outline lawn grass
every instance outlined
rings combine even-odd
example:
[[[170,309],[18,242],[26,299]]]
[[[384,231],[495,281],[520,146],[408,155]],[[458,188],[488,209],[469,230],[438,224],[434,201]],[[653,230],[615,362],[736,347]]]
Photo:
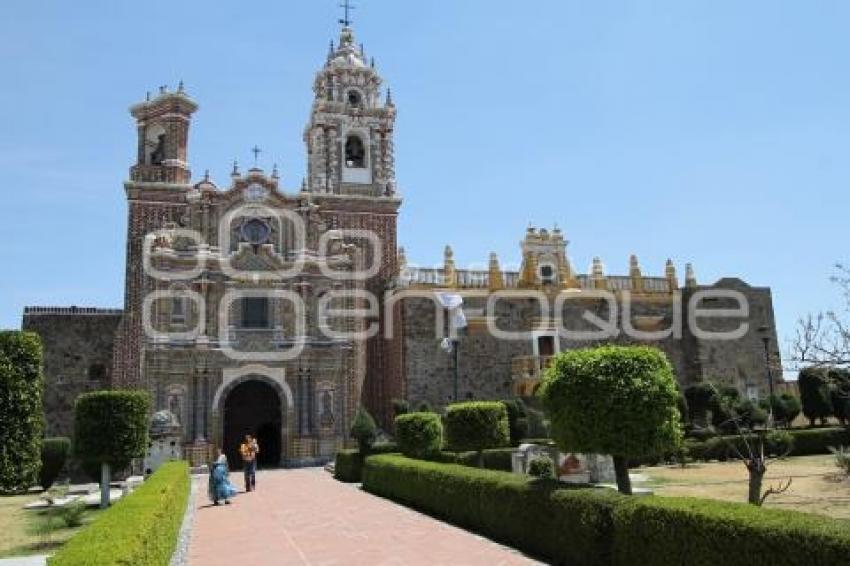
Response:
[[[815,513],[839,519],[850,519],[850,479],[840,475],[831,455],[814,456],[792,457],[776,461],[769,465],[764,484],[764,489],[790,477],[794,479],[788,492],[768,497],[765,506]],[[640,468],[639,472],[648,476],[647,486],[652,487],[656,494],[662,496],[688,496],[742,502],[747,501],[748,474],[744,464],[738,461],[691,464],[683,469],[678,466],[663,466]]]
[[[59,516],[49,517],[46,511],[23,510],[23,505],[40,500],[41,494],[25,494],[27,495],[0,496],[0,534],[0,557],[21,556],[45,553],[53,553],[86,525],[96,518],[101,511],[97,508],[86,510],[83,526],[68,528]]]

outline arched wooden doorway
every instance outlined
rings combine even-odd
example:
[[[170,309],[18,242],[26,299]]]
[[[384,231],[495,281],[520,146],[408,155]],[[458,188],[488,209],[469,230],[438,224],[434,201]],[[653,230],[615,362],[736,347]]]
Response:
[[[283,420],[281,399],[274,387],[264,381],[251,379],[237,385],[228,393],[224,403],[224,450],[232,469],[239,469],[242,464],[239,447],[245,435],[250,434],[258,440],[260,447],[258,462],[259,467],[275,467],[281,464],[281,435]]]

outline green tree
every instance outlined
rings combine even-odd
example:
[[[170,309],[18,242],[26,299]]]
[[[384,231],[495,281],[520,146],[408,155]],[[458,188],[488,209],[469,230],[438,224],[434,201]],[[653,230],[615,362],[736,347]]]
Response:
[[[824,368],[810,367],[800,371],[798,379],[803,414],[809,419],[810,426],[814,426],[816,420],[820,420],[822,425],[834,413],[829,388],[828,370]]]
[[[681,426],[678,408],[678,389],[671,365],[665,355],[658,349],[644,346],[605,346],[597,348],[568,351],[558,355],[546,375],[541,392],[543,402],[550,417],[554,440],[563,451],[613,455],[618,488],[622,493],[631,494],[627,459],[659,454],[675,449],[682,440]]]
[[[377,426],[373,418],[366,409],[361,407],[357,412],[351,428],[351,436],[357,440],[360,455],[363,459],[369,453],[375,441],[377,434]]]
[[[43,388],[42,365],[42,346],[39,337],[34,333],[14,331],[2,331],[0,335],[0,492],[10,492],[28,488],[36,479],[40,466],[40,454],[43,424],[42,392]]]
[[[142,457],[147,447],[148,415],[150,402],[147,393],[139,391],[98,391],[81,395],[76,401],[75,410],[74,449],[76,455],[84,461],[101,463],[101,507],[109,507],[109,495],[110,467],[126,466],[133,458]]]

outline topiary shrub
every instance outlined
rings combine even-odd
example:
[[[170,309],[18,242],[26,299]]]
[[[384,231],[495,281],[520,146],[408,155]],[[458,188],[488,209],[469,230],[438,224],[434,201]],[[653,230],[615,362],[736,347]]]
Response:
[[[454,451],[482,451],[489,448],[497,448],[507,446],[510,442],[509,425],[507,411],[504,404],[500,402],[474,401],[448,405],[446,412],[445,420],[447,448]]]
[[[513,446],[518,446],[523,438],[527,438],[529,431],[529,422],[524,402],[520,398],[502,401],[506,409],[508,418],[510,443]]]
[[[360,454],[364,455],[368,454],[371,447],[374,443],[377,435],[377,426],[373,418],[366,409],[361,407],[357,412],[351,428],[350,434],[357,441]]]
[[[38,335],[29,332],[3,331],[0,335],[0,492],[12,492],[26,489],[36,480],[41,460],[40,456],[43,424],[42,392],[43,388],[42,365],[42,346]]]
[[[684,392],[691,420],[694,425],[703,427],[708,425],[708,413],[713,407],[717,397],[718,393],[716,389],[711,383],[704,382],[692,385],[686,388]]]
[[[539,479],[554,479],[555,475],[554,463],[550,457],[546,456],[537,456],[530,461],[528,467],[528,474]]]
[[[799,415],[801,411],[801,405],[799,399],[795,396],[788,393],[782,393],[782,394],[770,396],[768,401],[770,409],[772,410],[775,421],[784,425],[789,428],[793,422]]]
[[[541,393],[543,402],[551,419],[554,439],[563,451],[596,454],[609,454],[613,456],[618,487],[622,493],[631,494],[631,486],[628,473],[628,460],[663,454],[677,449],[682,437],[678,407],[678,387],[668,358],[657,348],[642,346],[604,346],[599,348],[575,350],[560,353],[545,376]]]
[[[850,416],[847,410],[850,406],[850,373],[847,369],[841,368],[831,368],[828,372],[830,398],[833,409],[833,415],[838,419],[840,423],[846,425]]]
[[[427,458],[439,453],[442,448],[443,440],[443,427],[439,414],[426,412],[404,414],[395,418],[396,439],[399,450],[405,455],[412,458]]]
[[[410,412],[410,405],[408,401],[403,399],[395,399],[392,401],[393,415],[394,418],[403,414],[406,414]]]
[[[75,422],[74,453],[85,463],[100,462],[103,470],[102,477],[109,478],[109,468],[125,466],[131,459],[144,456],[147,445],[149,398],[147,393],[139,391],[99,391],[81,395],[77,400],[75,406]],[[101,480],[102,507],[108,506],[108,486]]]
[[[57,437],[44,439],[41,448],[41,467],[39,473],[39,484],[45,490],[51,487],[58,477],[64,466],[71,447],[70,439],[65,437]]]
[[[766,411],[756,403],[748,399],[744,399],[737,402],[734,407],[734,413],[738,418],[741,426],[752,429],[753,427],[765,424],[768,416]]]
[[[798,383],[803,414],[809,421],[811,427],[819,420],[823,425],[833,413],[832,401],[830,395],[828,373],[827,368],[816,368],[812,367],[801,370],[798,377]]]

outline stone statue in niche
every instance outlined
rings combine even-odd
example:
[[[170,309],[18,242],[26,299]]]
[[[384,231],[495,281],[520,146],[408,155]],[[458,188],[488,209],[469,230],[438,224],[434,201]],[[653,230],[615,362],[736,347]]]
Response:
[[[321,399],[321,408],[320,421],[323,426],[330,426],[334,424],[333,403],[333,395],[331,390],[326,390],[321,393],[320,401]]]
[[[182,415],[182,398],[178,395],[170,395],[168,403],[169,411],[173,414],[179,424],[183,422]]]
[[[150,159],[151,165],[161,165],[165,158],[165,144],[166,134],[159,134],[158,139],[156,147],[152,153]]]

